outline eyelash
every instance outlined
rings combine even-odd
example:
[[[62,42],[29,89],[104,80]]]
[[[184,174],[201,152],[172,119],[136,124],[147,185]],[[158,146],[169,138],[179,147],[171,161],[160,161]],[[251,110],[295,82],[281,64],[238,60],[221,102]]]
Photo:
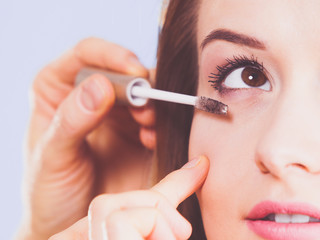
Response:
[[[226,60],[227,63],[221,66],[217,65],[216,70],[217,68],[217,73],[210,73],[209,78],[211,79],[207,82],[213,83],[210,85],[217,90],[222,92],[222,84],[226,77],[233,71],[237,69],[242,67],[246,67],[250,66],[256,68],[261,71],[265,73],[265,67],[264,69],[263,63],[259,63],[256,57],[252,55],[249,59],[247,56],[243,55],[238,55],[240,56],[233,56],[233,58],[232,59],[228,58]]]

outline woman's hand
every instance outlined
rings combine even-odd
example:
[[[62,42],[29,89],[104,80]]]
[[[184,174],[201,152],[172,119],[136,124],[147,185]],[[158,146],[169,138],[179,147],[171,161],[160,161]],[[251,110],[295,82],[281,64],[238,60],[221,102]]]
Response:
[[[141,64],[133,53],[117,45],[100,39],[91,38],[83,41],[59,59],[45,67],[37,76],[32,86],[32,112],[26,142],[26,170],[24,183],[27,211],[20,234],[22,239],[45,239],[57,232],[61,231],[86,215],[89,204],[95,196],[101,193],[137,189],[143,187],[142,183],[145,179],[139,179],[150,155],[150,151],[146,153],[146,147],[152,149],[154,145],[154,136],[152,128],[154,123],[153,111],[149,108],[131,110],[130,113],[126,107],[113,107],[115,99],[114,91],[108,79],[100,75],[93,75],[75,88],[74,83],[76,75],[80,69],[86,66],[92,66],[135,76],[148,77],[148,72]]]
[[[90,205],[88,218],[84,218],[66,230],[53,236],[48,240],[114,240],[163,239],[169,240],[178,239],[187,239],[191,236],[192,229],[191,225],[185,218],[180,215],[176,209],[178,205],[194,192],[201,187],[207,175],[209,167],[209,160],[203,156],[188,163],[181,169],[171,173],[159,183],[149,190],[135,191],[117,194],[107,194],[98,196],[92,201]]]

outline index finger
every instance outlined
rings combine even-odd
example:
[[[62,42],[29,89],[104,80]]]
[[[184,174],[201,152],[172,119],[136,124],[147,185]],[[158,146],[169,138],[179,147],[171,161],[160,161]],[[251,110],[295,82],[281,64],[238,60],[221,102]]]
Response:
[[[104,69],[107,69],[126,74],[144,77],[148,77],[148,70],[142,66],[142,65],[138,60],[135,54],[128,50],[116,44],[97,38],[88,38],[80,42],[72,49],[67,52],[59,59],[53,62],[50,66],[51,69],[57,77],[66,83],[73,83],[75,77],[79,70],[85,66],[93,66]]]
[[[173,205],[175,208],[183,201],[201,187],[203,183],[207,176],[209,169],[209,160],[204,156],[202,156],[197,159],[193,160],[189,162],[180,169],[173,172],[168,175],[151,189],[160,193],[166,197]]]

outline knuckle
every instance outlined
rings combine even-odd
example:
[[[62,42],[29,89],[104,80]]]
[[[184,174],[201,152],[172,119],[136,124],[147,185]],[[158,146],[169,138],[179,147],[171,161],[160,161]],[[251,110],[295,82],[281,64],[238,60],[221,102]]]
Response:
[[[56,234],[52,236],[47,240],[59,240],[59,238],[58,234]]]
[[[28,90],[29,100],[30,98],[30,103],[32,103],[32,107],[37,107],[43,106],[43,102],[45,101],[45,102],[49,101],[50,97],[47,92],[48,88],[52,88],[52,83],[56,81],[53,68],[52,69],[52,64],[48,64],[47,66],[40,70],[31,84]]]
[[[168,199],[162,194],[157,191],[158,190],[151,189],[150,192],[151,195],[150,196],[155,199],[154,205],[155,209],[160,209],[164,206],[167,205]]]
[[[164,198],[164,197],[161,193],[154,189],[151,189],[150,192],[151,196],[159,201]]]
[[[111,194],[103,194],[96,196],[91,202],[89,206],[89,213],[90,215],[94,215],[95,213],[100,212],[102,207],[106,206],[110,206],[115,203],[114,202],[114,201]]]
[[[74,116],[70,114],[64,112],[60,110],[60,111],[57,112],[52,121],[52,127],[56,133],[58,129],[59,131],[57,132],[63,133],[63,135],[73,136],[74,135],[77,133],[77,129],[75,126]]]
[[[119,48],[119,55],[121,60],[124,61],[128,61],[130,59],[138,59],[137,55],[132,52],[129,50],[125,48],[121,48],[120,50]]]
[[[93,37],[88,37],[86,38],[85,38],[81,40],[77,43],[75,48],[77,49],[81,49],[91,43],[97,40],[99,38]]]
[[[114,60],[123,61],[125,60],[126,61],[130,58],[137,58],[136,54],[133,53],[133,52],[126,48],[118,44],[111,42],[106,42],[106,49],[112,49],[114,54],[117,54],[114,56]],[[108,56],[106,54],[105,57],[107,57]],[[109,58],[105,58],[107,59]]]
[[[42,88],[44,80],[51,78],[52,74],[52,64],[48,64],[48,65],[41,69],[36,76],[33,82],[32,81],[31,89],[33,92],[37,92]]]
[[[80,56],[80,57],[84,54],[82,54],[84,50],[88,48],[88,46],[92,45],[94,43],[101,40],[101,39],[94,37],[87,37],[89,38],[85,38],[81,40],[76,44],[74,48],[74,52],[76,56]]]
[[[156,201],[154,205],[155,208],[160,210],[160,211],[164,209],[171,208],[173,207],[173,204],[172,203],[167,196],[166,196],[162,193],[161,193],[156,190],[154,190],[155,193],[157,197]],[[170,198],[172,197],[171,195]]]

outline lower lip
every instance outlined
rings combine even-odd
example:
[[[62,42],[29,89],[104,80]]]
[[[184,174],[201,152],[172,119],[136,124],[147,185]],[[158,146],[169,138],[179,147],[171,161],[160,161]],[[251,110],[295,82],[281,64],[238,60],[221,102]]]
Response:
[[[318,240],[320,235],[320,223],[300,223],[294,224],[278,223],[270,221],[261,221],[257,220],[255,221],[247,220],[247,224],[250,230],[251,230],[261,237],[271,240]]]

